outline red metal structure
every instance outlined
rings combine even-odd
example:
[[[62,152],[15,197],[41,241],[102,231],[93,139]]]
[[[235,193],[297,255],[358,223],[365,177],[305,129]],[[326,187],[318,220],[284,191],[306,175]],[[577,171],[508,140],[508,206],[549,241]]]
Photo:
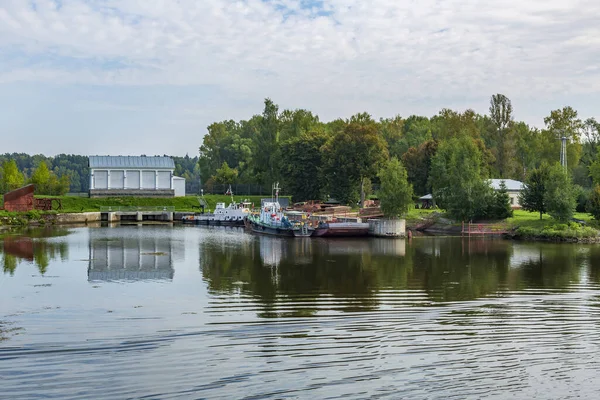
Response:
[[[44,198],[34,198],[34,194],[35,188],[33,184],[31,184],[9,192],[4,195],[4,210],[14,212],[23,212],[30,211],[34,209],[47,211],[52,210],[53,201],[57,201],[57,209],[62,209],[62,204],[60,199]]]
[[[4,209],[7,211],[16,212],[31,211],[34,207],[34,185],[30,184],[21,188],[8,192],[4,196]]]

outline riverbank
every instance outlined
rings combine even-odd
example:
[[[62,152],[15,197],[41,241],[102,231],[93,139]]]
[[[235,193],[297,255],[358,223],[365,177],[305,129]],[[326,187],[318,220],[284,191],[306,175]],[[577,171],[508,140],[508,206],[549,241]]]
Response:
[[[515,210],[513,217],[500,221],[480,221],[477,225],[483,226],[489,231],[502,232],[502,238],[513,240],[535,241],[600,243],[600,224],[587,213],[576,213],[572,222],[562,224],[545,214],[541,220],[538,213],[531,213],[521,210]],[[418,230],[431,234],[462,235],[462,224],[448,219],[440,212],[435,213],[423,211],[419,214],[410,213],[407,217],[407,229]]]
[[[200,206],[199,196],[192,196],[165,198],[118,197],[110,198],[94,198],[70,196],[35,196],[40,197],[60,199],[62,206],[61,213],[99,212],[101,207],[117,206],[124,207],[172,207],[177,211],[198,211]],[[228,205],[231,201],[231,196],[223,195],[205,195],[204,199],[207,203],[210,210],[214,209],[217,203],[222,202]],[[269,196],[232,196],[236,202],[241,202],[246,200],[259,206],[262,198]],[[285,198],[285,196],[280,197]]]
[[[171,207],[177,212],[197,212],[201,210],[198,196],[191,196],[171,198],[144,198],[128,197],[106,198],[93,198],[69,196],[35,196],[60,200],[62,206],[61,210],[44,211],[34,210],[26,212],[11,212],[0,210],[0,226],[15,226],[84,223],[100,221],[100,207]],[[220,201],[228,205],[231,201],[231,196],[221,195],[205,195],[204,199],[209,207],[206,211],[213,210]],[[248,201],[256,205],[260,205],[261,199],[267,196],[233,196],[236,202]],[[56,202],[52,202],[55,207]]]
[[[21,213],[0,211],[0,230],[10,227],[56,225],[85,224],[101,221],[100,207],[107,206],[148,207],[165,206],[174,207],[176,213],[197,212],[199,203],[197,197],[190,196],[179,198],[162,199],[158,198],[113,198],[97,199],[64,196],[60,197],[64,209],[60,211],[41,211],[35,210]],[[538,214],[515,209],[513,217],[502,221],[482,221],[481,224],[493,227],[494,231],[503,232],[502,237],[511,240],[565,242],[600,243],[600,224],[587,213],[575,213],[575,221],[564,224],[559,223],[546,214],[540,221]],[[421,231],[427,234],[457,236],[462,235],[462,224],[448,219],[438,210],[429,210],[413,209],[406,214],[406,230]],[[214,209],[217,202],[231,202],[230,196],[218,195],[205,195],[205,199],[210,209]],[[236,202],[247,200],[255,204],[260,204],[261,196],[233,196]]]

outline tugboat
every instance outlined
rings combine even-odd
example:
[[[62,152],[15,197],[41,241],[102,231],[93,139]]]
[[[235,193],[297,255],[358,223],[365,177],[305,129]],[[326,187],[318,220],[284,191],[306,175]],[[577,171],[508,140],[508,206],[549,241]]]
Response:
[[[182,222],[186,223],[190,223],[208,225],[239,226],[244,226],[244,222],[246,218],[250,213],[250,209],[251,203],[247,201],[240,203],[236,203],[233,198],[233,194],[230,186],[226,194],[231,194],[231,203],[226,208],[224,202],[217,203],[214,213],[202,214],[183,217]],[[200,202],[206,204],[203,198]]]
[[[264,201],[261,205],[260,213],[252,214],[247,217],[247,225],[253,232],[281,236],[293,237],[298,230],[300,234],[302,233],[299,225],[289,220],[289,218],[285,216],[280,206],[278,196],[280,188],[278,183],[274,184],[272,189],[275,194],[274,198],[272,197],[271,201]]]

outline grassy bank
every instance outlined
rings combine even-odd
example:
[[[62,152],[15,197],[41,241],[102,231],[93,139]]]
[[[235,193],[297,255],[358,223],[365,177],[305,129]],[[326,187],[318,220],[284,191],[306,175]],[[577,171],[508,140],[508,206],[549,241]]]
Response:
[[[421,223],[426,219],[431,218],[433,213],[438,212],[436,213],[441,213],[442,211],[438,209],[412,209],[402,217],[405,218],[407,226],[412,226],[417,225]]]
[[[600,233],[598,223],[589,214],[583,213],[576,213],[573,218],[581,222],[572,221],[567,223],[560,223],[548,215],[543,215],[542,219],[539,218],[539,213],[531,213],[520,210],[516,210],[512,218],[507,219],[506,223],[512,231],[511,236],[517,239],[538,240],[569,241],[596,241],[600,239]]]
[[[176,211],[198,211],[199,202],[197,196],[192,196],[169,198],[144,198],[128,197],[106,198],[89,198],[81,197],[61,196],[56,198],[60,198],[63,208],[60,212],[70,213],[79,212],[96,212],[100,210],[100,207],[111,206],[146,207],[152,207],[163,206],[174,207]],[[209,206],[209,209],[213,210],[218,202],[230,203],[232,197],[223,195],[205,195],[204,197]],[[246,199],[256,205],[260,205],[261,198],[265,196],[234,196],[235,202],[240,202]],[[41,196],[44,197],[52,197],[50,196]]]

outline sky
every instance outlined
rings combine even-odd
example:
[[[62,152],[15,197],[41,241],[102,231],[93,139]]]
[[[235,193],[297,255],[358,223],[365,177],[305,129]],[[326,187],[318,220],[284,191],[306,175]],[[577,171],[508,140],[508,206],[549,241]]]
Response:
[[[579,111],[580,118],[600,117],[600,2],[596,0],[508,0],[500,1],[468,0],[119,0],[0,0],[0,152],[130,155],[148,154],[197,155],[208,124],[226,119],[247,119],[262,112],[264,98],[269,97],[282,109],[306,108],[327,121],[365,111],[377,118],[416,115],[434,116],[443,108],[488,113],[490,95],[501,92],[512,100],[515,119],[540,127],[550,111],[568,105]]]

